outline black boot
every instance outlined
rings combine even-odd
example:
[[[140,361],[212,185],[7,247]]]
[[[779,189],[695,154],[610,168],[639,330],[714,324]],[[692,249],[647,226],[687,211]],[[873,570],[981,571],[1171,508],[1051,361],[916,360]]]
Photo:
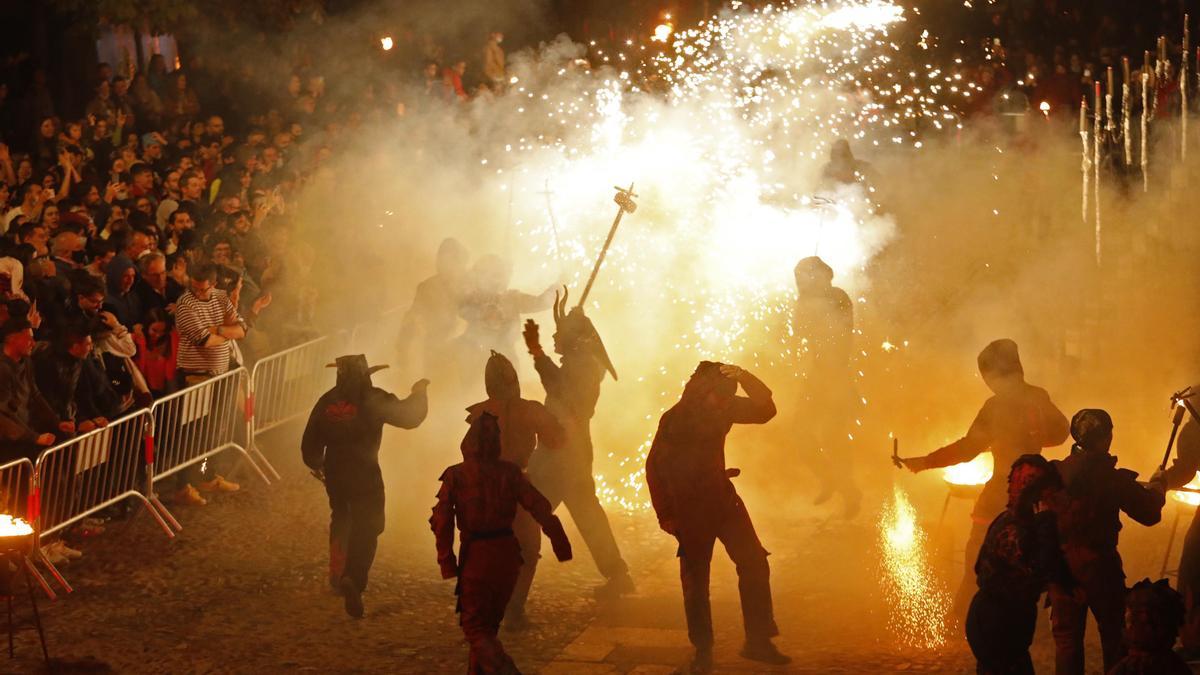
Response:
[[[364,608],[360,591],[354,581],[348,577],[343,577],[340,582],[340,586],[344,601],[345,610],[350,617],[357,618],[362,618],[364,612]]]
[[[773,665],[785,665],[791,663],[792,659],[778,651],[777,647],[773,644],[769,638],[748,639],[740,653],[741,657],[751,660]]]

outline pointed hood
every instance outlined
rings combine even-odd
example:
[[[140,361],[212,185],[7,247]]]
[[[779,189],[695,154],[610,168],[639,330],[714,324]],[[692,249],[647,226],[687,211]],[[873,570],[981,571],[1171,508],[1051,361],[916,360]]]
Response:
[[[507,400],[521,397],[521,393],[519,380],[515,368],[509,359],[493,349],[485,367],[485,389],[490,399]]]
[[[596,359],[615,380],[619,379],[601,338],[593,323],[585,314],[584,309],[579,305],[567,311],[568,292],[565,286],[561,298],[556,291],[553,313],[556,326],[555,338],[564,357],[574,354],[587,354]]]
[[[490,413],[484,412],[476,417],[471,423],[469,428],[460,445],[460,449],[465,462],[493,462],[499,459],[501,451],[501,439],[498,419]]]

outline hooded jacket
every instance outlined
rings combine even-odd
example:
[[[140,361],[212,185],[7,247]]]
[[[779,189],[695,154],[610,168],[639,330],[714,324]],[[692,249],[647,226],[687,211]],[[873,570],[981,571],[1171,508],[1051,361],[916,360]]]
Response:
[[[472,423],[484,412],[498,419],[501,439],[500,459],[513,463],[525,469],[534,450],[538,446],[553,449],[561,448],[564,441],[563,428],[542,403],[521,398],[517,374],[510,361],[502,355],[493,353],[485,370],[485,388],[489,398],[467,408],[468,413],[467,422]]]
[[[407,429],[415,428],[425,419],[428,408],[426,391],[420,390],[402,400],[393,394],[372,385],[368,374],[364,373],[357,377],[344,375],[339,369],[337,385],[321,396],[312,410],[302,438],[301,446],[304,463],[312,470],[324,470],[328,481],[336,482],[338,477],[368,471],[378,474],[378,456],[384,424]]]
[[[678,523],[680,519],[711,522],[722,513],[736,495],[736,491],[727,473],[724,453],[726,436],[734,424],[763,424],[775,417],[776,409],[770,389],[755,376],[745,372],[740,380],[746,396],[737,396],[727,390],[730,384],[736,389],[736,383],[717,373],[702,373],[703,364],[686,387],[680,401],[662,416],[646,462],[646,478],[653,506],[661,523]],[[722,406],[715,409],[703,404],[709,393],[714,391],[727,395]]]
[[[515,464],[500,459],[501,445],[495,417],[481,413],[472,424],[460,446],[464,461],[447,468],[440,477],[441,485],[430,520],[431,528],[435,535],[438,561],[444,571],[456,567],[457,563],[453,549],[455,524],[461,533],[460,553],[473,540],[512,535],[511,529],[518,505],[525,509],[544,530],[560,560],[564,559],[562,552],[569,558],[570,546],[560,520],[553,515],[550,503],[529,481],[522,469]]]

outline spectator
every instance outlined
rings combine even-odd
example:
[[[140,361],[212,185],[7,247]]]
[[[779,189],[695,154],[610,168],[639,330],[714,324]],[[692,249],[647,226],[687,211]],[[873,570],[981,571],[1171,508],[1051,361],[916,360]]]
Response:
[[[23,458],[35,459],[42,450],[55,444],[60,435],[64,437],[74,433],[74,422],[61,420],[43,397],[36,384],[31,358],[35,344],[32,327],[26,319],[10,317],[0,329],[0,340],[4,341],[0,358],[0,464]]]
[[[155,310],[160,310],[167,314],[174,314],[175,304],[182,293],[184,289],[176,280],[168,275],[166,258],[162,253],[155,251],[142,257],[138,262],[139,274],[134,290],[138,297],[142,314],[140,318],[144,320],[146,315]]]
[[[20,205],[10,210],[5,217],[6,227],[10,227],[14,219],[18,217],[23,217],[25,223],[34,223],[40,220],[42,209],[49,197],[44,191],[41,184],[34,182],[28,182],[20,189]]]
[[[461,59],[456,61],[450,66],[444,69],[443,74],[443,97],[447,102],[464,101],[469,99],[463,86],[463,76],[466,70],[466,61]]]
[[[484,48],[483,59],[483,70],[485,76],[495,91],[499,92],[506,82],[505,53],[501,46],[503,39],[503,33],[496,31],[490,34]]]
[[[179,337],[169,314],[162,308],[156,307],[149,310],[144,320],[144,328],[133,335],[138,348],[138,355],[135,362],[139,370],[145,378],[150,392],[156,399],[177,391],[176,374]]]
[[[35,380],[39,390],[59,419],[74,422],[78,433],[86,433],[94,429],[107,426],[109,415],[114,415],[117,411],[111,409],[111,400],[102,387],[106,387],[106,383],[95,376],[91,370],[83,367],[93,350],[92,336],[93,328],[89,322],[78,322],[70,325],[60,332],[51,346],[36,350],[33,357]]]
[[[106,270],[107,282],[107,293],[104,305],[106,309],[114,314],[119,322],[126,326],[133,326],[141,322],[143,314],[140,295],[133,290],[137,277],[136,265],[131,259],[123,255],[118,255],[110,262]]]
[[[167,120],[177,120],[183,118],[194,118],[200,113],[200,105],[196,93],[189,87],[186,74],[177,71],[174,78],[174,82],[164,99],[164,109]]]
[[[190,287],[180,298],[176,308],[176,324],[180,335],[176,366],[176,384],[181,388],[193,386],[229,371],[234,358],[233,342],[246,337],[245,325],[226,292],[215,288],[217,270],[213,265],[207,264],[200,267],[191,278]],[[185,504],[202,505],[206,502],[191,482],[198,481],[199,475],[193,472],[184,477],[176,499]],[[202,490],[235,491],[240,487],[214,472],[213,478],[199,485]]]

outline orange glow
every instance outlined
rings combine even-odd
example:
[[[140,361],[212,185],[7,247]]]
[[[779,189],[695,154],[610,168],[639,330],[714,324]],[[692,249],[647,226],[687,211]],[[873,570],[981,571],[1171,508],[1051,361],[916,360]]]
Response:
[[[994,462],[991,453],[983,453],[971,461],[943,468],[943,480],[952,485],[981,485],[990,480],[994,472]]]

